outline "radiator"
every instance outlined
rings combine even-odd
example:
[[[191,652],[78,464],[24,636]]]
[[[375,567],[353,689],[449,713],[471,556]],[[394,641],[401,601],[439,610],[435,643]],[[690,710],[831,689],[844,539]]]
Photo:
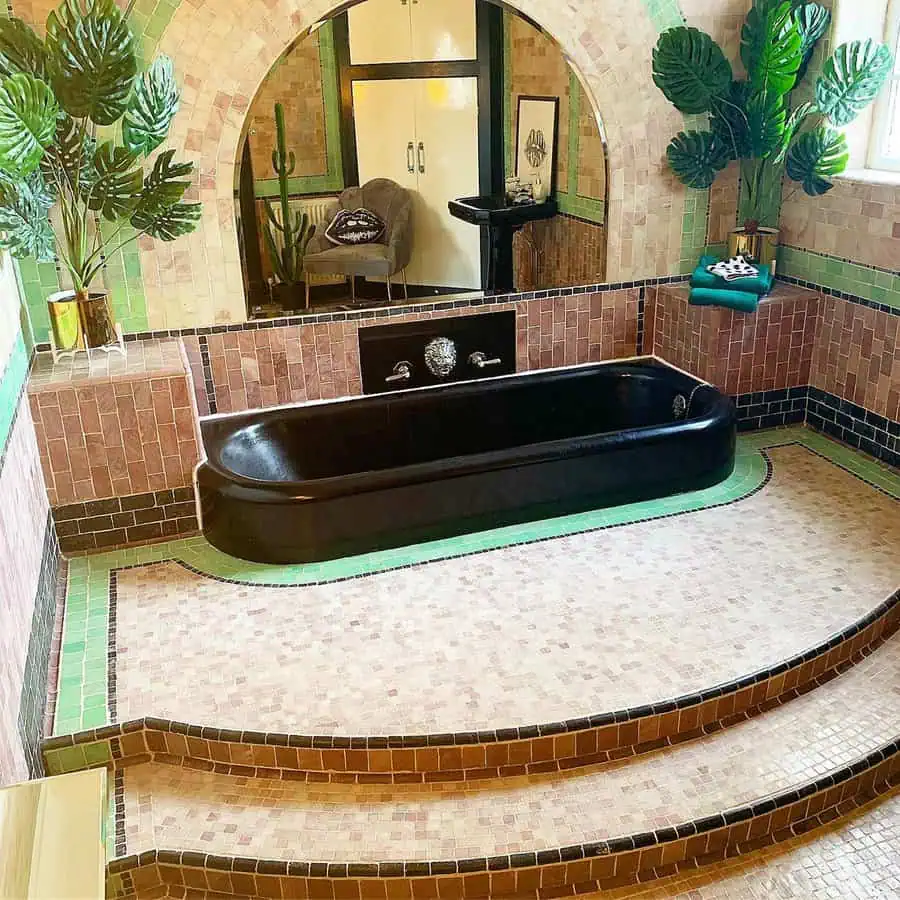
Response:
[[[317,234],[322,234],[330,221],[328,214],[330,206],[339,198],[335,195],[322,197],[307,197],[291,198],[288,203],[292,213],[304,213],[308,216],[310,224],[316,225]],[[346,282],[345,278],[341,276],[323,275],[314,275],[310,277],[310,284],[332,284]],[[273,202],[273,210],[277,220],[281,223],[281,205]]]

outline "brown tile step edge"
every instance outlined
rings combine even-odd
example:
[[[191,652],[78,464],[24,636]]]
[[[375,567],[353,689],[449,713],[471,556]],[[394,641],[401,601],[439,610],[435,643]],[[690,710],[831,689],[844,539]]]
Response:
[[[193,897],[207,892],[216,896],[369,900],[393,898],[552,898],[622,888],[746,854],[801,835],[849,814],[872,799],[900,785],[900,737],[851,764],[791,790],[717,814],[660,829],[533,853],[513,853],[506,856],[452,860],[373,863],[303,862],[213,855],[200,852],[157,849],[112,860],[107,866],[107,898]]]
[[[118,767],[154,761],[243,776],[367,783],[402,783],[474,780],[556,772],[621,759],[689,740],[751,718],[819,686],[858,663],[900,628],[900,589],[863,618],[814,648],[733,682],[660,703],[563,722],[487,732],[409,736],[356,737],[310,736],[227,730],[148,717],[47,739],[41,745],[46,769],[50,774],[112,764]],[[83,750],[74,766],[70,758],[73,746]]]

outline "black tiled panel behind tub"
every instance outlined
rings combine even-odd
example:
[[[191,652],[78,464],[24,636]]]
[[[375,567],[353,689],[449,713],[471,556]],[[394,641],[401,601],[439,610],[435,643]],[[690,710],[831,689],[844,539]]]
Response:
[[[363,391],[370,394],[472,380],[514,373],[516,369],[516,316],[514,310],[501,312],[359,328],[359,345]],[[430,342],[444,337],[454,343],[456,355],[455,367],[444,377],[431,373],[426,362],[425,351]],[[390,382],[386,380],[396,374],[396,367],[402,363],[409,364],[410,376],[407,380]],[[480,369],[469,362],[473,353],[480,353],[489,364]]]

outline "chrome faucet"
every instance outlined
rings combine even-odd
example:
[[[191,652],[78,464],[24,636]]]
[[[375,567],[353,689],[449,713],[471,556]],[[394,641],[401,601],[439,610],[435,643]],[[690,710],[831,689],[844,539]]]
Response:
[[[483,369],[490,366],[500,365],[503,361],[499,358],[488,359],[484,353],[480,351],[476,351],[471,354],[468,359],[469,365],[470,365],[478,369]]]
[[[409,381],[412,376],[412,367],[409,362],[403,361],[397,363],[394,367],[393,374],[385,378],[385,383],[395,383]]]

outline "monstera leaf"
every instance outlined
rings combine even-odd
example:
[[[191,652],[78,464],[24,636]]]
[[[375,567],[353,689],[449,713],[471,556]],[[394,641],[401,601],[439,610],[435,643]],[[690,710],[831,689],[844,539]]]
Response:
[[[711,119],[711,129],[729,148],[732,158],[767,157],[781,148],[786,124],[786,106],[784,98],[773,92],[754,92],[749,82],[734,81],[732,85],[726,102],[720,104]]]
[[[7,76],[18,73],[25,73],[49,83],[48,64],[48,55],[44,44],[31,28],[18,18],[0,19],[0,75]]]
[[[172,60],[166,56],[159,56],[142,79],[138,81],[134,94],[123,119],[123,142],[129,150],[146,156],[162,143],[168,133],[169,127],[179,107],[179,92],[175,83]]]
[[[0,86],[0,168],[16,177],[25,177],[37,168],[46,148],[52,143],[55,133],[58,108],[51,89],[43,82],[26,73],[18,73],[5,79]]]
[[[844,135],[828,127],[820,127],[801,136],[791,148],[787,155],[786,170],[789,177],[800,183],[807,194],[814,196],[824,194],[834,186],[829,178],[845,170],[849,157],[849,149]]]
[[[845,126],[855,119],[864,108],[874,100],[890,73],[893,62],[891,54],[886,46],[867,40],[854,41],[840,45],[826,62],[816,84],[816,101],[819,109],[836,126]]]
[[[74,193],[79,194],[85,191],[96,179],[97,175],[94,163],[96,143],[75,120],[65,113],[61,113],[57,118],[55,142],[47,149],[41,163],[41,170],[46,178],[59,182],[67,181],[72,187]]]
[[[748,128],[749,124],[746,109],[750,93],[749,82],[734,80],[730,86],[728,93],[718,105],[715,112],[710,118],[710,128],[728,147],[734,160],[750,155],[751,144]]]
[[[667,158],[673,171],[682,183],[692,188],[703,189],[710,187],[719,171],[723,170],[731,160],[731,155],[726,145],[712,132],[689,131],[680,133],[672,140],[667,149]]]
[[[728,92],[732,79],[731,66],[719,47],[709,36],[695,28],[680,26],[662,33],[653,52],[653,80],[667,98],[683,113],[694,114],[710,111],[715,107],[715,101]]]
[[[817,3],[811,2],[796,6],[793,10],[793,17],[801,36],[801,52],[802,60],[797,76],[798,83],[804,78],[811,60],[817,43],[826,33],[831,22],[831,14],[829,10]]]
[[[46,43],[51,57],[52,85],[61,104],[69,114],[77,118],[88,118],[98,125],[110,125],[119,119],[127,108],[137,70],[133,39],[124,18],[113,0],[86,0],[85,10],[80,9],[79,0],[65,0],[58,10],[51,12],[48,18]]]
[[[193,163],[183,163],[171,164],[175,150],[166,150],[156,159],[153,169],[145,179],[139,205],[141,212],[145,214],[165,209],[179,202],[190,185],[190,180],[179,180],[193,171]]]
[[[143,175],[140,168],[133,168],[137,160],[136,155],[121,147],[115,147],[110,140],[100,145],[95,154],[94,160],[97,176],[90,195],[89,208],[100,212],[103,217],[110,221],[129,216],[135,209],[141,194]]]
[[[0,185],[0,248],[7,250],[16,258],[32,257],[42,262],[51,261],[55,258],[55,237],[47,215],[55,199],[47,188],[39,171],[35,170],[28,178],[15,183],[5,182]]]
[[[781,149],[786,120],[786,105],[783,97],[771,92],[752,93],[747,100],[745,107],[747,119],[747,139],[750,151],[749,155],[758,158],[765,158]]]
[[[180,202],[164,209],[154,210],[143,207],[139,205],[131,219],[132,225],[138,230],[164,241],[171,241],[195,230],[201,214],[201,203],[184,203]]]
[[[802,39],[800,30],[795,21],[790,1],[776,4],[772,3],[754,3],[749,12],[742,30],[740,55],[748,74],[748,80],[755,93],[775,93],[781,97],[794,87],[802,60]]]

